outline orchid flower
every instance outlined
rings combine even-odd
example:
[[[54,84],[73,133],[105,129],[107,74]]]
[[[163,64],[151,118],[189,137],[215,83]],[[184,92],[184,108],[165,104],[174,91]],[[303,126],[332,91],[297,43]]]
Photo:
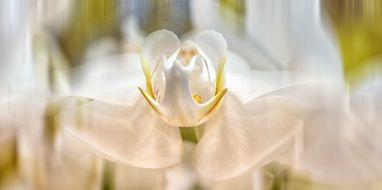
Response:
[[[160,30],[149,35],[144,41],[141,54],[128,54],[118,59],[109,59],[109,63],[91,64],[78,68],[80,72],[73,88],[73,94],[87,97],[93,100],[81,104],[78,110],[67,111],[63,113],[81,115],[77,123],[67,123],[67,130],[81,139],[104,157],[113,161],[138,167],[151,168],[159,168],[171,166],[180,162],[182,155],[182,129],[192,129],[198,141],[192,156],[193,166],[200,175],[215,179],[224,179],[232,177],[254,167],[259,167],[274,159],[286,149],[303,124],[295,117],[274,107],[268,106],[272,101],[272,97],[255,98],[287,84],[273,81],[268,72],[263,73],[254,71],[249,73],[242,68],[248,68],[244,62],[228,53],[226,41],[221,34],[213,31],[206,31],[197,36],[195,40],[181,43],[175,34],[166,30]],[[108,81],[103,77],[108,66],[114,73],[106,73]],[[88,78],[83,76],[83,71],[89,69],[91,73]],[[126,69],[128,74],[120,76],[122,69]],[[135,69],[141,62],[142,70]]]

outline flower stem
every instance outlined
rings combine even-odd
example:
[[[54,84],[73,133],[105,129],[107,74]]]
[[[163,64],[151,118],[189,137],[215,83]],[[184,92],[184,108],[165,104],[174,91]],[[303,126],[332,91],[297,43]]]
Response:
[[[197,141],[199,141],[200,137],[200,135],[199,131],[198,126],[194,127],[193,126],[195,135]]]

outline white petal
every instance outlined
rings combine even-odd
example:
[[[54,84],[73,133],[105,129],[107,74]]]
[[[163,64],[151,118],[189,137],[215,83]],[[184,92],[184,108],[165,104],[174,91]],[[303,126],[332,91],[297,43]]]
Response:
[[[56,140],[54,145],[46,141],[42,141],[36,146],[29,150],[32,153],[30,158],[26,157],[24,163],[25,167],[31,168],[28,170],[29,176],[28,183],[35,184],[35,174],[38,173],[42,182],[41,186],[38,188],[47,189],[83,189],[92,186],[96,187],[100,185],[102,170],[102,159],[98,157],[85,146],[77,139],[70,135],[64,134],[61,133]]]
[[[382,133],[382,128],[381,126],[382,122],[382,118],[379,116],[382,112],[382,102],[380,101],[382,97],[382,78],[372,80],[368,80],[359,90],[354,93],[350,94],[350,100],[349,100],[351,112],[362,124],[357,126],[355,129],[359,139],[361,139],[371,147],[375,148],[376,152],[382,155],[382,147],[378,145],[380,145],[382,141],[379,137]]]
[[[285,146],[289,141],[294,140],[294,135],[302,128],[302,122],[295,117],[286,113],[277,110],[273,110],[269,107],[264,107],[264,102],[260,101],[256,101],[243,106],[239,101],[232,96],[227,95],[222,106],[215,116],[205,124],[205,129],[200,140],[195,149],[193,164],[196,169],[202,176],[217,179],[226,179],[240,174],[251,168],[258,168],[268,163],[276,158],[285,151]]]
[[[286,69],[292,69],[311,74],[324,81],[331,81],[336,80],[341,81],[343,77],[340,53],[334,43],[335,39],[331,39],[331,34],[327,32],[325,27],[321,19],[321,9],[319,0],[306,1],[304,0],[270,1],[254,0],[247,5],[248,15],[247,20],[249,36],[258,44],[265,49],[274,58],[281,68]]]
[[[307,171],[316,181],[327,183],[349,182],[350,181],[354,182],[367,181],[371,180],[375,177],[381,175],[382,169],[380,165],[380,158],[371,147],[365,146],[362,144],[358,144],[358,150],[354,146],[356,143],[350,134],[352,128],[360,124],[355,118],[351,117],[342,110],[338,111],[334,110],[335,111],[326,110],[328,111],[318,111],[310,113],[310,117],[304,118],[304,147],[297,166],[298,169]]]
[[[151,168],[157,168],[170,166],[180,162],[182,151],[181,137],[178,129],[170,126],[166,124],[154,114],[152,108],[142,99],[132,106],[118,106],[97,101],[92,101],[81,106],[72,112],[66,111],[64,117],[67,125],[71,125],[66,129],[88,144],[93,149],[104,157],[113,161],[138,167]],[[70,114],[78,116],[75,122],[70,123]]]
[[[291,112],[301,118],[310,117],[315,116],[310,114],[314,111],[321,111],[342,110],[344,105],[343,106],[344,89],[342,85],[338,85],[323,83],[310,83],[308,84],[304,84],[291,86],[286,88],[279,89],[263,95],[257,98],[272,100],[268,102],[268,103],[281,109]]]
[[[246,70],[234,71],[230,70],[226,70],[225,75],[226,79],[225,84],[229,91],[239,98],[242,102],[246,102],[252,99],[280,89],[292,86],[310,83],[315,83],[311,85],[313,86],[316,84],[315,79],[301,73],[289,71],[264,71]]]
[[[154,91],[154,96],[156,100],[156,101],[161,102],[165,94],[166,84],[164,72],[166,61],[167,63],[167,59],[163,56],[158,62],[158,63],[152,71],[152,79]]]
[[[138,86],[143,86],[145,82],[144,76],[141,68],[139,54],[134,54],[129,54],[107,57],[99,61],[86,63],[74,69],[74,78],[72,82],[73,84],[71,95],[80,96],[103,101],[114,104],[127,105],[133,104],[140,95],[138,90]]]
[[[377,152],[378,146],[374,146],[380,142],[378,135],[381,131],[376,128],[371,127],[370,123],[365,122],[363,123],[358,121],[360,115],[349,115],[348,107],[344,99],[344,90],[340,87],[328,84],[318,84],[314,85],[301,85],[275,91],[259,98],[264,98],[270,100],[268,103],[287,111],[296,115],[304,121],[303,144],[303,151],[297,164],[296,168],[308,171],[315,179],[324,182],[352,181],[357,180],[369,180],[373,175],[378,176],[382,171],[378,163],[380,156]],[[358,113],[365,112],[367,116],[371,104],[366,99],[362,99],[362,106]],[[356,129],[355,134],[353,130]]]
[[[217,69],[217,65],[226,58],[227,50],[227,43],[222,34],[216,32],[211,30],[212,31],[206,31],[202,33],[195,39],[195,43],[197,44],[198,48],[201,52],[202,56],[213,65],[215,69]]]
[[[238,71],[238,72],[242,71],[246,71],[251,70],[251,67],[248,62],[247,62],[241,57],[237,54],[233,52],[229,51],[228,52],[228,62],[225,66],[225,70],[228,71]]]
[[[151,65],[151,68],[154,68],[160,58],[164,55],[168,59],[172,55],[179,49],[181,44],[177,36],[173,32],[166,30],[160,30],[152,33],[144,40],[141,53],[143,58],[147,63],[147,64]]]
[[[115,183],[114,188],[118,190],[140,189],[144,190],[155,189],[162,189],[166,186],[165,171],[164,169],[149,169],[134,167],[126,166],[118,164],[115,165],[114,182]]]
[[[363,119],[365,123],[375,125],[382,122],[381,118],[377,115],[382,112],[382,105],[381,101],[382,95],[382,78],[378,80],[370,80],[357,91],[351,94],[350,101],[352,110],[358,117]],[[382,132],[378,134],[382,134]]]

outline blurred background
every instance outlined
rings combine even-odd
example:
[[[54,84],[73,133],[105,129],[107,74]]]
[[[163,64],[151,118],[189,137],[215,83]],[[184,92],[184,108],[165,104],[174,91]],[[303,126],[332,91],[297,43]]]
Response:
[[[133,52],[139,53],[144,38],[152,32],[161,29],[168,29],[177,34],[180,39],[187,39],[204,30],[213,29],[223,34],[227,41],[230,49],[250,64],[252,69],[263,70],[276,70],[299,69],[332,80],[339,78],[345,82],[349,92],[355,91],[369,81],[382,76],[382,0],[186,0],[1,0],[0,5],[0,85],[2,108],[7,109],[12,101],[9,91],[10,83],[19,81],[24,90],[32,80],[27,77],[20,79],[25,63],[33,64],[36,68],[35,73],[39,81],[44,81],[49,88],[42,90],[54,94],[65,90],[69,85],[65,78],[70,76],[71,69],[88,62],[109,56]],[[0,115],[0,189],[233,189],[292,189],[382,189],[382,181],[378,180],[359,186],[345,187],[318,183],[306,173],[278,163],[273,163],[264,168],[265,174],[260,175],[267,184],[259,188],[255,182],[259,174],[254,172],[223,183],[206,182],[194,176],[187,163],[180,168],[169,171],[140,169],[117,165],[103,160],[80,146],[71,137],[56,137],[57,125],[52,117],[56,111],[57,103],[52,101],[41,106],[37,100],[42,98],[39,90],[32,93],[33,110],[41,110],[40,116],[44,119],[35,123],[19,124],[23,120],[30,117],[16,111],[20,115],[18,121],[6,114]],[[16,129],[18,125],[37,125],[42,126],[22,134]],[[34,136],[33,140],[24,142],[25,137]],[[317,57],[313,62],[306,62],[307,58]],[[338,62],[329,60],[330,56],[338,58]],[[335,71],[338,66],[340,73],[330,73]],[[21,103],[21,107],[31,104]]]

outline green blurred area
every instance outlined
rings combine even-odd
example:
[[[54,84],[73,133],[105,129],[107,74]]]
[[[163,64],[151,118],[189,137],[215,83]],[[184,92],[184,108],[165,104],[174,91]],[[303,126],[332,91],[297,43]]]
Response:
[[[118,22],[116,0],[99,0],[95,1],[91,0],[80,0],[75,2],[74,8],[75,6],[74,14],[69,25],[65,31],[59,36],[59,42],[64,52],[72,64],[77,64],[81,61],[81,57],[86,49],[89,43],[104,36],[109,36],[120,37],[120,32],[118,26]]]
[[[13,178],[16,175],[18,167],[18,160],[19,162],[17,147],[17,142],[16,137],[13,133],[9,133],[0,131],[2,133],[0,136],[0,149],[1,153],[0,154],[0,189],[2,189],[2,185]]]
[[[192,29],[190,1],[186,0],[149,0],[129,1],[130,3],[124,1],[114,0],[79,0],[74,3],[74,9],[70,21],[65,29],[58,37],[59,43],[64,53],[68,58],[71,65],[76,65],[80,63],[86,50],[91,43],[102,38],[107,37],[115,38],[119,43],[123,37],[123,31],[124,20],[133,15],[137,18],[139,27],[147,34],[157,30],[166,28],[173,31],[178,35],[182,35]]]
[[[314,179],[314,176],[307,171],[296,169],[290,166],[276,162],[272,162],[263,168],[263,175],[264,184],[270,184],[264,187],[267,190],[359,190],[363,189],[372,190],[377,190],[381,189],[382,185],[381,180],[377,179],[373,181],[365,181],[353,183],[351,180],[345,183],[325,183]]]
[[[245,16],[246,10],[246,5],[245,7],[246,1],[244,0],[220,0],[220,3],[224,6],[228,7],[234,11],[237,15],[241,16]]]
[[[369,75],[380,72],[382,65],[382,1],[378,0],[323,0],[322,2],[324,14],[328,14],[329,21],[333,26],[339,41],[339,45],[343,61],[345,78],[350,88],[355,88],[362,84]],[[371,59],[380,59],[373,62],[369,61]]]
[[[193,27],[191,19],[191,9],[190,4],[192,3],[188,0],[138,0],[140,1],[135,1],[136,5],[134,13],[138,18],[139,24],[142,29],[148,34],[160,29],[167,29],[172,31],[180,36],[190,31]]]

